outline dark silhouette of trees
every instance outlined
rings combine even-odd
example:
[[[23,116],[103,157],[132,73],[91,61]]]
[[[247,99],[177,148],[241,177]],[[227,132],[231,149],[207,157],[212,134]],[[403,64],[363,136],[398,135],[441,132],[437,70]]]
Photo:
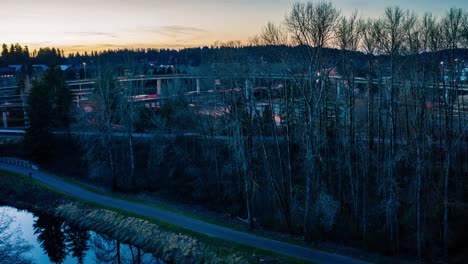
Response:
[[[466,148],[468,139],[466,82],[468,21],[466,9],[451,8],[441,19],[429,13],[420,16],[398,7],[385,8],[380,18],[362,20],[356,15],[345,17],[330,3],[326,2],[295,3],[281,24],[268,23],[247,47],[236,41],[177,51],[161,49],[112,50],[71,55],[66,59],[69,64],[114,65],[109,72],[97,72],[90,113],[79,112],[77,129],[95,134],[83,136],[81,141],[92,176],[109,179],[114,190],[128,186],[132,190],[164,190],[179,198],[206,203],[255,227],[285,230],[308,240],[330,239],[394,255],[415,255],[421,260],[454,262],[464,254],[460,249],[466,232],[460,231],[468,214],[466,203],[468,163]],[[52,127],[65,127],[69,120],[60,115],[66,107],[52,101],[66,102],[67,94],[49,94],[51,85],[45,83],[60,83],[47,72],[42,81],[36,82],[30,95],[31,127],[26,138],[37,151],[47,149],[47,132]],[[155,106],[145,106],[131,96],[145,93],[145,88],[155,89],[156,82],[121,84],[117,77],[139,74],[177,74],[180,65],[201,66],[195,70],[209,76],[200,96],[186,97],[187,88],[194,83],[163,81],[163,99]],[[24,52],[25,48],[2,45],[2,62]],[[154,134],[150,145],[136,137],[137,130]],[[197,134],[184,138],[177,134],[182,131]],[[35,53],[30,59],[52,60]],[[46,53],[60,57],[60,52],[49,49]]]
[[[118,241],[116,241],[105,235],[98,235],[93,239],[93,243],[96,250],[96,257],[99,262],[112,263],[121,264],[122,262],[121,247],[121,243]]]
[[[54,263],[62,263],[65,259],[68,253],[67,248],[66,240],[66,236],[62,229],[63,224],[63,220],[58,219],[54,217],[47,215],[39,215],[35,221],[33,225],[34,229],[34,234],[38,235],[37,239],[39,243],[49,257],[50,261]]]
[[[40,48],[35,55],[34,60],[35,64],[44,64],[48,66],[51,66],[55,64],[62,64],[66,61],[62,54],[62,51],[53,47],[51,48],[47,47],[45,48]]]
[[[90,239],[90,235],[88,230],[75,226],[69,225],[64,226],[64,232],[66,235],[66,242],[68,247],[68,251],[70,252],[72,257],[76,258],[78,264],[84,264],[84,260],[86,255],[86,252],[89,248],[88,242]]]
[[[52,66],[55,64],[64,64],[66,60],[64,53],[64,51],[54,47],[50,48],[50,47],[41,48],[37,50],[30,51],[28,45],[22,46],[18,43],[10,45],[10,49],[6,43],[2,44],[2,48],[0,60],[0,66],[16,65],[20,65],[24,67],[30,68],[34,64],[43,64],[48,66]]]
[[[329,45],[339,18],[339,11],[335,8],[331,2],[319,2],[315,4],[311,2],[305,3],[295,3],[287,17],[285,22],[293,37],[293,41],[298,44],[306,47],[306,53],[304,54],[307,58],[309,80],[309,84],[302,87],[300,89],[303,96],[306,110],[303,117],[304,127],[304,141],[306,145],[306,149],[304,154],[305,166],[307,167],[305,189],[306,188],[304,210],[304,238],[309,241],[312,237],[312,222],[318,219],[312,220],[312,209],[319,196],[321,180],[318,165],[316,162],[319,152],[317,147],[320,143],[321,139],[321,130],[319,126],[320,115],[323,104],[322,98],[325,91],[324,87],[328,74],[322,71],[324,63],[323,49]]]
[[[6,66],[9,65],[19,65],[26,66],[30,64],[30,55],[28,46],[26,46],[22,47],[21,45],[17,43],[15,44],[11,44],[10,49],[8,49],[8,47],[5,43],[2,45],[2,49],[0,61],[0,65]]]
[[[50,96],[49,87],[42,82],[35,82],[32,88],[28,98],[29,127],[25,137],[25,143],[28,152],[33,160],[38,161],[43,161],[47,158],[50,147],[50,122],[49,120],[51,107],[50,102]]]
[[[112,138],[113,128],[118,119],[117,113],[117,109],[119,105],[120,95],[118,85],[111,69],[105,69],[97,73],[97,79],[92,97],[94,102],[92,112],[88,114],[80,110],[76,118],[78,122],[74,125],[74,130],[79,131],[96,133],[96,137],[88,137],[86,134],[80,138],[80,142],[86,152],[84,157],[90,161],[90,165],[104,170],[97,172],[101,179],[108,175],[110,176],[113,190],[118,190],[120,185],[120,179],[117,170],[118,164],[114,147],[117,145]]]
[[[34,82],[30,91],[28,99],[29,127],[26,134],[25,139],[27,149],[33,160],[38,161],[43,161],[47,160],[50,143],[50,131],[55,128],[64,129],[68,129],[71,121],[70,117],[72,104],[72,97],[69,89],[65,85],[64,79],[61,70],[57,67],[51,67],[40,80]]]

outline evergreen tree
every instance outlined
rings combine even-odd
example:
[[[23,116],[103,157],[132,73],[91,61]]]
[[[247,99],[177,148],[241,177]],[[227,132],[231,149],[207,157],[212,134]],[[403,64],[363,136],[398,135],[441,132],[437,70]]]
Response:
[[[70,121],[70,114],[72,103],[72,96],[65,84],[62,73],[58,67],[51,67],[44,75],[40,81],[34,83],[28,99],[29,126],[25,138],[25,144],[32,160],[39,162],[46,161],[50,144],[50,128],[68,129]]]
[[[66,86],[64,77],[62,72],[58,66],[50,68],[44,77],[44,81],[52,94],[51,103],[50,122],[52,128],[68,129],[70,122],[70,114],[72,103],[72,96],[70,90]]]
[[[25,137],[25,147],[32,160],[38,162],[42,162],[46,160],[48,156],[50,147],[50,137],[49,133],[50,125],[49,119],[51,106],[50,101],[50,92],[46,84],[42,80],[37,82],[34,82],[28,98],[29,127],[27,130]]]
[[[1,56],[2,54],[2,58],[6,59],[7,58],[9,54],[7,45],[4,43],[3,43],[2,47],[2,51]]]

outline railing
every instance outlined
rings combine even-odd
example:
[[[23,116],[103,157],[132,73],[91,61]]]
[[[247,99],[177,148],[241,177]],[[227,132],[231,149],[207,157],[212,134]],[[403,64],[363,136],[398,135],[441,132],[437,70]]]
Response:
[[[7,157],[0,157],[0,163],[25,168],[27,169],[38,170],[38,166],[34,164],[29,161],[15,158]]]

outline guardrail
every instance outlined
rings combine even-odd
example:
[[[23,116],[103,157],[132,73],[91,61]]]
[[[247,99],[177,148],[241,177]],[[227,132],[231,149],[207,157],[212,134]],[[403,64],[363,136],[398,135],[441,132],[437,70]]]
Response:
[[[16,134],[23,135],[26,133],[25,129],[0,129],[0,134],[11,134],[18,135]]]
[[[0,163],[25,168],[27,169],[38,170],[38,166],[34,164],[29,161],[15,158],[7,157],[0,157]]]

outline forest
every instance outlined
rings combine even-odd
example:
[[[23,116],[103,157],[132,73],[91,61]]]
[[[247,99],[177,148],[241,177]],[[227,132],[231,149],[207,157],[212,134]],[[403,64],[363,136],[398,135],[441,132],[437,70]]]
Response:
[[[91,70],[95,81],[90,102],[92,111],[85,111],[74,104],[63,73],[52,66],[40,80],[33,81],[28,101],[30,124],[24,142],[25,150],[32,159],[54,170],[109,186],[116,191],[162,193],[187,203],[201,204],[213,210],[242,218],[253,229],[272,230],[302,237],[306,241],[325,241],[362,248],[385,255],[408,257],[430,262],[463,263],[467,260],[465,223],[468,218],[468,132],[468,11],[452,7],[441,18],[428,13],[420,15],[397,7],[387,7],[379,18],[363,18],[356,12],[350,16],[343,16],[333,4],[328,2],[295,3],[281,24],[269,23],[245,45],[239,42],[219,43],[209,47],[173,51],[157,50],[93,52],[89,55],[72,54],[67,58],[59,51],[54,51],[58,59],[78,64],[92,59],[97,66]],[[147,83],[124,83],[116,80],[122,65],[134,75],[146,74],[147,61],[156,61],[162,64],[177,64],[197,67],[198,73],[214,75],[208,86],[217,92],[209,96],[191,97],[186,92],[193,83],[185,81],[166,82],[168,96],[153,108],[137,103],[132,97],[154,87]],[[5,44],[1,59],[5,63],[10,53]],[[59,136],[51,132],[60,130],[70,132]]]

